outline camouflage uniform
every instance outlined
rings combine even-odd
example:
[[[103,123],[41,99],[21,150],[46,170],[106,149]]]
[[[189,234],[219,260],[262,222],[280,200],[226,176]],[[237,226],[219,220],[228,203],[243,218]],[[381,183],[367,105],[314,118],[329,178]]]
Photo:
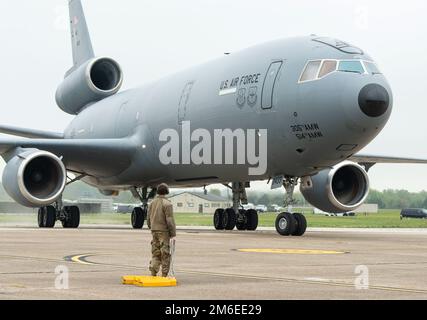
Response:
[[[156,276],[162,266],[162,276],[165,277],[169,274],[171,256],[170,255],[170,238],[176,236],[176,227],[173,215],[173,210],[172,205],[169,200],[167,200],[165,196],[158,195],[152,202],[149,207],[147,223],[152,232],[153,239],[151,243],[152,247],[152,258],[149,269],[152,275]]]

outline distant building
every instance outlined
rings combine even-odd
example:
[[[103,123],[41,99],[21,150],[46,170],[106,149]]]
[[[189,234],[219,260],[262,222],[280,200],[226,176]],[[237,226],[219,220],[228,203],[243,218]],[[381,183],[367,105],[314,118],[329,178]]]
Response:
[[[20,205],[15,202],[9,201],[1,201],[0,204],[0,213],[3,214],[20,214],[37,213],[37,209],[32,208],[28,208]]]
[[[181,213],[198,213],[213,214],[217,208],[228,208],[232,206],[232,202],[226,198],[219,196],[211,194],[198,193],[194,192],[183,192],[181,193],[175,194],[168,197],[168,199],[172,202],[173,206],[174,212]]]
[[[113,208],[113,199],[95,199],[85,198],[81,198],[77,201],[77,205],[80,206],[79,204],[83,204],[87,207],[89,208],[91,204],[94,205],[99,206],[99,208],[97,212],[91,212],[94,213],[111,213],[114,211]]]

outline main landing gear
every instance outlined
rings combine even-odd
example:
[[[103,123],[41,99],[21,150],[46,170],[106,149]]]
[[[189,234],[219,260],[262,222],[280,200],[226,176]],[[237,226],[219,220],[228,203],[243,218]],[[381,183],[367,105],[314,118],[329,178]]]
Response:
[[[231,187],[233,194],[233,207],[225,209],[220,208],[215,211],[213,222],[216,230],[232,230],[236,228],[240,231],[246,230],[253,231],[257,229],[258,225],[258,214],[256,210],[252,209],[246,210],[241,208],[241,204],[247,204],[246,187],[250,187],[248,183],[247,184],[240,182],[234,182]]]
[[[154,197],[156,193],[156,189],[152,188],[149,193],[147,186],[139,190],[136,187],[131,190],[133,195],[140,200],[142,204],[141,207],[135,207],[132,212],[131,219],[131,224],[134,229],[142,229],[144,225],[145,220],[147,219],[148,209],[148,200]]]
[[[55,204],[48,206],[42,207],[38,209],[38,226],[41,228],[54,228],[56,221],[61,221],[63,228],[70,229],[75,229],[79,227],[80,221],[80,209],[76,206],[62,206],[62,201],[60,198]]]
[[[244,230],[256,230],[258,226],[258,215],[257,211],[252,209],[246,210],[240,208],[241,204],[247,204],[246,189],[244,188],[249,187],[249,183],[244,184],[244,183],[239,182],[237,183],[232,183],[233,201],[233,207],[226,209],[216,209],[213,220],[214,226],[216,230],[234,230],[234,227],[241,231]],[[295,187],[298,183],[298,178],[286,177],[283,182],[286,192],[285,201],[285,207],[287,207],[289,212],[284,212],[279,214],[276,219],[275,224],[276,231],[283,236],[301,236],[305,234],[307,227],[307,221],[304,215],[300,213],[292,213],[292,207],[296,202],[293,196]]]
[[[275,222],[276,231],[283,236],[302,236],[306,231],[307,226],[307,222],[305,217],[302,213],[297,213],[283,212],[278,215]],[[288,211],[292,211],[292,207],[296,202],[293,196],[294,191],[295,187],[298,183],[298,179],[290,177],[286,177],[283,182],[284,187],[286,191],[285,201],[285,207],[288,207]]]

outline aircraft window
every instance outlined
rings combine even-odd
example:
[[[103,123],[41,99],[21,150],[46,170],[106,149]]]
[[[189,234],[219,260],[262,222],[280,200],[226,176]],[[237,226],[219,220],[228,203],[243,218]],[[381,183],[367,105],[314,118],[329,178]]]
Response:
[[[353,60],[349,61],[341,61],[339,64],[338,71],[345,72],[351,72],[363,74],[365,71],[361,61],[356,60]]]
[[[337,70],[337,61],[333,60],[324,60],[323,63],[319,73],[319,78],[321,78]]]
[[[320,65],[321,65],[321,61],[319,60],[315,61],[312,61],[308,62],[302,75],[301,74],[300,82],[308,81],[317,79],[317,77]]]
[[[368,73],[375,74],[381,74],[381,71],[380,71],[375,63],[367,61],[364,61],[365,66],[368,72]]]

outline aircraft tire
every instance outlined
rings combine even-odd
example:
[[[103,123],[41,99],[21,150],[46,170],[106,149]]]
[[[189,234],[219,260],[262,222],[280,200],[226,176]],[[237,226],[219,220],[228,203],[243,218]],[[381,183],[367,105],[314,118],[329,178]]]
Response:
[[[63,228],[70,229],[76,229],[79,227],[80,223],[80,211],[79,207],[75,206],[67,206],[63,208],[66,214],[66,219],[62,221],[62,224]]]
[[[48,207],[44,207],[40,208],[41,216],[41,222],[42,228],[52,228],[55,226],[56,218],[56,211],[55,207],[51,206],[46,206]]]
[[[223,221],[224,229],[227,230],[232,230],[236,227],[237,217],[237,216],[233,208],[229,208],[225,210],[223,217]]]
[[[246,210],[247,222],[246,230],[253,231],[254,231],[257,229],[259,220],[257,211],[253,209]]]
[[[297,223],[296,220],[292,214],[285,212],[286,213],[282,213],[277,216],[275,224],[276,230],[280,235],[284,236],[288,236],[294,233],[296,228]]]
[[[236,225],[237,230],[242,231],[247,229],[248,221],[248,217],[246,213],[246,210],[242,209],[239,209],[239,213],[237,218]]]
[[[307,223],[306,219],[304,215],[300,213],[294,213],[293,216],[296,221],[296,227],[293,233],[291,234],[294,236],[301,236],[305,234],[307,227]]]
[[[40,228],[44,228],[44,221],[43,223],[44,215],[44,208],[39,208],[38,211],[38,227]]]
[[[223,219],[224,213],[224,209],[217,209],[214,214],[213,221],[214,226],[216,230],[224,230]]]
[[[144,211],[141,207],[135,207],[132,212],[131,218],[131,222],[133,229],[142,229],[144,225],[144,220],[145,216]]]

